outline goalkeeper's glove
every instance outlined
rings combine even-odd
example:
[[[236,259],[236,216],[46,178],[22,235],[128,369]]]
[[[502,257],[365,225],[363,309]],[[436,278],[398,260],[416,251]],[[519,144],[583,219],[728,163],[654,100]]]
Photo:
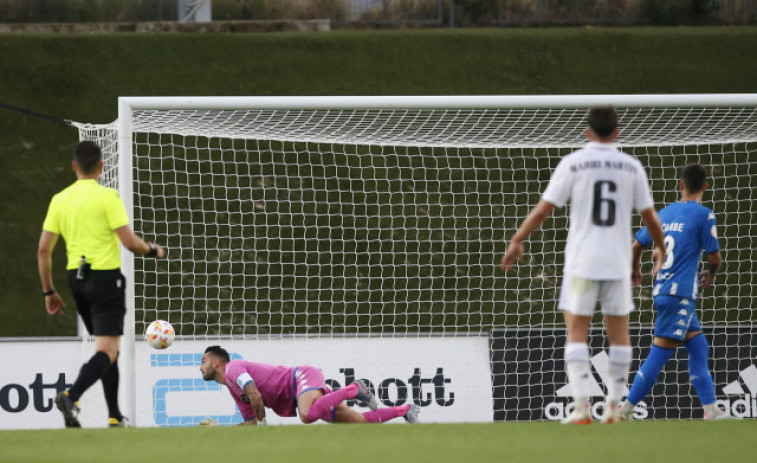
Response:
[[[203,419],[198,423],[198,426],[219,426],[220,424],[214,419],[210,417],[207,417]]]

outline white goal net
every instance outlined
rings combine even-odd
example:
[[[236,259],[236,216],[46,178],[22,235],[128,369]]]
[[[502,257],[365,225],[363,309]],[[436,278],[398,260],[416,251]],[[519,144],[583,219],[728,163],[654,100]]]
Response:
[[[560,157],[584,145],[587,108],[595,104],[616,104],[620,117],[619,148],[637,157],[647,169],[657,209],[677,199],[679,170],[690,162],[707,166],[709,187],[702,203],[716,212],[725,267],[701,299],[699,313],[712,345],[714,376],[719,401],[756,396],[757,380],[740,374],[756,358],[755,340],[757,285],[755,199],[757,188],[757,98],[753,95],[676,96],[257,98],[122,98],[119,120],[107,126],[79,124],[81,138],[99,141],[106,155],[105,183],[121,190],[138,234],[169,247],[169,260],[132,259],[124,265],[133,292],[134,330],[138,335],[152,319],[169,319],[183,340],[432,337],[486,337],[491,349],[493,416],[495,420],[554,419],[564,413],[567,397],[562,363],[563,327],[557,303],[568,211],[560,208],[528,241],[525,262],[506,275],[498,266],[507,241],[541,195]],[[699,402],[688,382],[685,351],[666,367],[646,403],[653,418],[697,417]],[[649,350],[653,317],[650,278],[645,277],[632,318],[636,360]],[[603,342],[597,330],[591,349],[598,386],[604,372]]]

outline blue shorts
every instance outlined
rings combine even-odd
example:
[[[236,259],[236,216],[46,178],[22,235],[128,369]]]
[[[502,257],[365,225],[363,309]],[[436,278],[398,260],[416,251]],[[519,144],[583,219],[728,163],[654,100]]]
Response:
[[[654,304],[657,311],[657,315],[655,323],[654,335],[657,337],[665,338],[682,342],[685,338],[687,332],[703,331],[695,311],[696,301],[691,299],[672,296],[658,296],[654,298]]]

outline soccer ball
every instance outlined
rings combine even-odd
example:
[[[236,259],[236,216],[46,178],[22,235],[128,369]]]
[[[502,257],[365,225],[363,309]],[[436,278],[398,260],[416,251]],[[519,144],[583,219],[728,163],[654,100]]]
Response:
[[[156,349],[164,349],[170,346],[173,342],[175,338],[175,330],[169,322],[162,320],[155,320],[147,328],[145,332],[145,340],[150,346]]]

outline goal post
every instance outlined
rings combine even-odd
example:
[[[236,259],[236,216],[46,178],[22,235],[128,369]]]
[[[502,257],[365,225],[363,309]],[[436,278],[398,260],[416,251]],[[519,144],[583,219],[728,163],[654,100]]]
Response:
[[[123,373],[119,389],[126,416],[133,417],[135,426],[139,426],[136,404],[137,397],[136,386],[136,368],[135,351],[137,337],[135,311],[136,304],[135,283],[134,254],[121,246],[121,268],[126,280],[126,289],[125,294],[127,310],[124,321],[124,334],[120,354]],[[116,137],[117,137],[117,184],[115,185],[124,204],[130,223],[134,224],[133,154],[132,147],[133,140],[132,117],[132,110],[128,105],[119,101]]]
[[[169,319],[180,336],[168,352],[197,353],[193,342],[282,340],[289,344],[326,339],[388,340],[409,338],[441,340],[486,338],[491,376],[492,417],[496,420],[557,419],[567,401],[562,363],[563,327],[556,305],[567,226],[567,208],[560,209],[528,240],[525,263],[506,275],[498,268],[507,240],[540,197],[560,157],[584,145],[587,108],[610,104],[619,109],[620,122],[619,148],[637,157],[647,170],[657,209],[676,200],[679,169],[693,161],[707,166],[710,185],[703,202],[718,216],[725,267],[699,304],[704,329],[718,334],[712,340],[717,398],[726,400],[741,372],[757,354],[750,337],[757,325],[754,311],[757,265],[752,257],[757,233],[753,201],[757,160],[757,94],[660,95],[240,97],[120,97],[117,122],[105,125],[77,124],[81,139],[100,141],[107,161],[102,182],[119,190],[136,233],[169,247],[167,261],[142,260],[122,251],[129,306],[121,355],[123,404],[127,416],[138,417],[140,354],[135,342],[150,320]],[[680,357],[659,380],[676,384],[648,405],[652,417],[663,418],[696,417],[699,402],[687,382],[685,358]],[[637,309],[633,314],[635,369],[649,346],[652,325],[651,280],[647,277],[635,296]],[[601,336],[593,336],[592,354],[598,385],[604,373]],[[412,378],[404,383],[407,389],[422,390]]]

